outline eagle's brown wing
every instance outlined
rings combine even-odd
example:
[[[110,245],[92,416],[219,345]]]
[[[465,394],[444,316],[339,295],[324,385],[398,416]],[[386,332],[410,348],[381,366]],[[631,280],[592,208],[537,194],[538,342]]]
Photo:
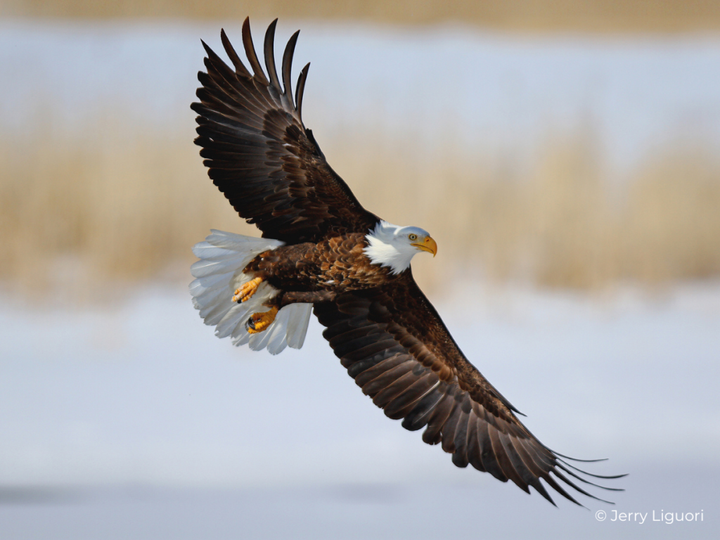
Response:
[[[202,85],[196,92],[200,102],[192,104],[192,109],[199,114],[196,144],[202,147],[201,153],[210,177],[242,217],[260,228],[264,236],[292,243],[320,240],[328,235],[369,231],[379,219],[361,206],[346,184],[328,165],[310,130],[306,130],[301,119],[302,97],[309,64],[304,67],[299,77],[294,99],[291,87],[291,63],[298,32],[291,37],[284,52],[281,69],[282,84],[276,72],[273,45],[276,20],[270,25],[265,35],[264,52],[267,75],[263,72],[252,42],[248,18],[242,28],[243,44],[252,72],[245,67],[223,31],[221,35],[223,46],[234,67],[230,68],[205,44],[207,73],[201,72],[197,76]]]
[[[586,473],[568,463],[567,459],[544,446],[516,417],[514,408],[463,355],[435,310],[407,271],[400,279],[383,288],[346,293],[329,302],[315,304],[314,311],[322,325],[327,327],[323,334],[350,375],[368,396],[392,419],[403,419],[402,426],[411,431],[425,428],[422,439],[428,444],[441,444],[444,451],[452,454],[453,463],[459,467],[472,466],[504,482],[510,480],[528,493],[530,485],[554,504],[540,479],[569,500],[579,504],[566,490],[568,486],[588,497],[597,498],[578,486],[575,481],[595,485],[580,475],[609,479],[621,476],[599,476]]]

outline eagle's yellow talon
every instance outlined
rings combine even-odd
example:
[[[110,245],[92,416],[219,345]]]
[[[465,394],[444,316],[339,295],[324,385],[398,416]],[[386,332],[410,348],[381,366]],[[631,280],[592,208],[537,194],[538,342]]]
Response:
[[[262,278],[256,277],[242,285],[242,286],[234,291],[234,295],[231,301],[239,303],[244,302],[251,298],[256,292],[258,287],[262,281]]]
[[[273,307],[270,311],[262,313],[255,313],[249,318],[246,325],[248,333],[253,334],[263,332],[269,325],[273,323],[278,312],[278,307]]]

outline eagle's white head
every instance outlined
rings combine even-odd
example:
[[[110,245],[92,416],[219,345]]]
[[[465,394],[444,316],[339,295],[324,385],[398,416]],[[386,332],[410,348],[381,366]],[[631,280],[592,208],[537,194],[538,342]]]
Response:
[[[435,256],[437,252],[437,244],[424,229],[416,227],[401,227],[381,220],[366,236],[369,245],[364,249],[365,255],[370,259],[371,263],[386,267],[390,267],[392,274],[399,274],[408,268],[414,255],[420,252],[429,252]]]

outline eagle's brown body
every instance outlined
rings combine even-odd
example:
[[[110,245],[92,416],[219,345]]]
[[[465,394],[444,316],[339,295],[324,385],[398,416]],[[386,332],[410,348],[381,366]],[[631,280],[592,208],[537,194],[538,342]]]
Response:
[[[258,254],[243,271],[253,277],[259,277],[284,293],[321,293],[316,295],[306,295],[304,301],[310,301],[314,298],[329,300],[344,292],[375,288],[387,283],[394,278],[388,268],[372,264],[364,252],[368,244],[363,233],[353,233],[341,236],[335,236],[316,243],[308,242],[280,247]],[[287,299],[279,304],[283,305],[288,303]]]
[[[232,337],[233,343],[277,353],[287,346],[301,348],[311,310],[326,329],[323,334],[351,377],[384,413],[412,431],[425,428],[423,441],[441,445],[458,467],[472,466],[504,482],[509,480],[528,493],[531,486],[552,503],[546,485],[575,503],[567,488],[594,498],[575,482],[594,485],[579,469],[541,443],[517,418],[517,411],[464,356],[437,312],[413,280],[407,248],[422,249],[416,228],[391,226],[363,208],[343,180],[331,169],[313,136],[302,122],[301,109],[308,65],[302,70],[293,96],[290,71],[297,33],[292,36],[284,52],[279,78],[273,51],[275,22],[269,26],[264,43],[265,73],[257,56],[246,19],[242,35],[249,70],[222,31],[222,43],[231,62],[232,69],[206,45],[205,72],[199,72],[198,102],[191,106],[198,114],[197,140],[211,179],[242,217],[262,230],[260,240],[216,231],[193,249],[200,259],[192,268],[196,279],[191,285],[195,305],[207,324],[215,325],[218,337]],[[272,306],[271,314],[260,328],[246,329],[249,303],[257,307]],[[233,296],[235,286],[243,293]]]

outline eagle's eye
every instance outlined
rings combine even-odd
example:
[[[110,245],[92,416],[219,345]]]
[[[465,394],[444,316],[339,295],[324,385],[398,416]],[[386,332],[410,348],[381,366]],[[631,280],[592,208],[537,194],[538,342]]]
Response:
[[[415,234],[410,234],[409,236],[409,240],[413,241],[417,240],[417,235]]]

